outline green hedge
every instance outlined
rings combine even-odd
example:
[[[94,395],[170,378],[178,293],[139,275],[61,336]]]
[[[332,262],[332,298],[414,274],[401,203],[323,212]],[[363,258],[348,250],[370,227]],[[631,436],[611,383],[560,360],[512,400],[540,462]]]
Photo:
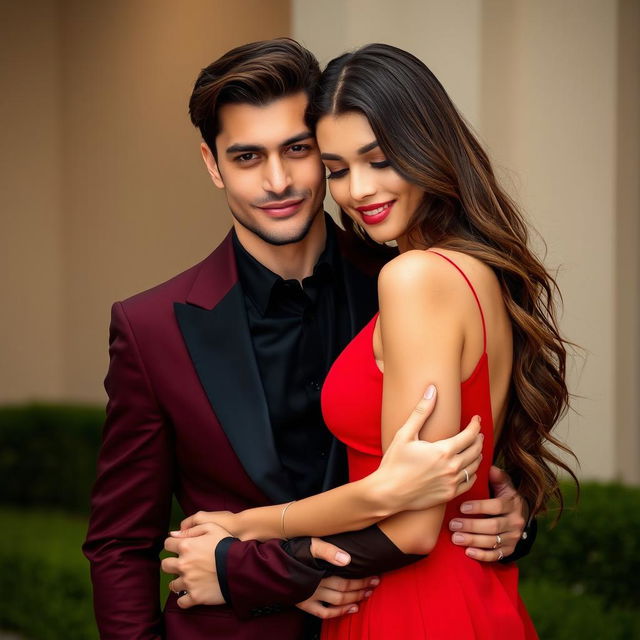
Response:
[[[588,594],[574,592],[566,586],[543,581],[534,581],[522,580],[520,584],[520,593],[534,622],[540,640],[628,640],[640,637],[640,614],[637,610],[607,606],[602,598]]]
[[[3,570],[4,580],[0,610],[0,629],[13,629],[33,640],[97,640],[98,636],[94,620],[89,566],[80,549],[86,533],[87,522],[85,517],[53,511],[32,509],[24,511],[13,508],[0,508],[0,530],[14,533],[9,544],[0,545],[0,566]],[[165,603],[170,576],[161,573],[160,602]],[[170,555],[164,552],[161,557]]]
[[[101,437],[104,410],[93,407],[34,404],[33,405],[0,407],[0,500],[3,504],[24,507],[42,507],[57,508],[74,513],[88,513],[90,491],[95,479],[95,465]]]
[[[3,570],[4,584],[0,617],[0,628],[13,629],[33,640],[93,640],[98,638],[93,616],[91,588],[88,563],[81,553],[81,545],[86,532],[86,517],[44,511],[0,509],[0,528],[4,531],[14,532],[7,544],[0,545],[0,565]]]
[[[633,608],[640,604],[640,489],[636,487],[627,487],[617,484],[603,484],[588,482],[582,484],[580,501],[577,506],[566,508],[557,526],[550,528],[553,513],[539,521],[539,535],[532,554],[520,562],[522,578],[534,582],[545,581],[568,587],[572,593],[597,595],[608,608],[613,606]],[[566,484],[563,488],[568,498],[567,503],[573,504],[571,489]]]

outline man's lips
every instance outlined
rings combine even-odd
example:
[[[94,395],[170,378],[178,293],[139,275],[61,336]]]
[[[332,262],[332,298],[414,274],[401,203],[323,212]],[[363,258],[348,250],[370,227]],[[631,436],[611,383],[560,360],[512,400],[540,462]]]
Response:
[[[296,212],[300,207],[304,201],[304,198],[300,199],[293,199],[280,202],[270,203],[258,207],[268,215],[271,217],[286,217]]]
[[[378,203],[356,207],[356,209],[360,214],[363,222],[368,225],[379,224],[387,218],[395,201],[394,200],[383,203]]]

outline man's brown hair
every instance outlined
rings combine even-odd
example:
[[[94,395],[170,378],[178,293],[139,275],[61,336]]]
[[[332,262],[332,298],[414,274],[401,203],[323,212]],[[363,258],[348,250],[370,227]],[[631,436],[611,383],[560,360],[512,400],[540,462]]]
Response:
[[[303,91],[310,97],[318,81],[320,73],[319,65],[314,55],[291,38],[279,38],[251,43],[234,48],[202,70],[197,79],[189,103],[190,120],[200,130],[200,134],[216,158],[215,140],[219,132],[218,111],[222,105],[234,103],[248,103],[254,105],[265,105],[277,99]]]

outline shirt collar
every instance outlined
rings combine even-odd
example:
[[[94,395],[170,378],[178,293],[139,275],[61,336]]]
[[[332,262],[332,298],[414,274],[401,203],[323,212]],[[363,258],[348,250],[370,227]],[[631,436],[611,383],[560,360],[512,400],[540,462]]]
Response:
[[[232,229],[232,238],[239,278],[244,294],[248,296],[262,316],[266,315],[274,287],[279,283],[285,283],[283,278],[269,269],[257,260],[243,247],[238,238],[236,232]],[[305,279],[303,283],[310,278],[315,278],[323,281],[332,280],[335,273],[339,272],[339,262],[340,258],[337,241],[335,226],[325,213],[326,235],[326,242],[325,247],[314,267],[313,275]]]

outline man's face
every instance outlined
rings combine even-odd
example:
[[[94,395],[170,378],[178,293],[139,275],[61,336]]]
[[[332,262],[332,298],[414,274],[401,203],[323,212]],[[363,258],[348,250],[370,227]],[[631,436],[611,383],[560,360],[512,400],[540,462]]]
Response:
[[[265,242],[276,246],[298,242],[304,238],[322,207],[325,190],[324,171],[314,136],[303,120],[308,100],[305,92],[294,95],[278,99],[264,106],[256,106],[242,103],[225,105],[219,111],[220,130],[216,139],[217,163],[207,146],[203,144],[203,156],[215,185],[225,190],[229,207],[235,220],[234,225],[240,225]]]

